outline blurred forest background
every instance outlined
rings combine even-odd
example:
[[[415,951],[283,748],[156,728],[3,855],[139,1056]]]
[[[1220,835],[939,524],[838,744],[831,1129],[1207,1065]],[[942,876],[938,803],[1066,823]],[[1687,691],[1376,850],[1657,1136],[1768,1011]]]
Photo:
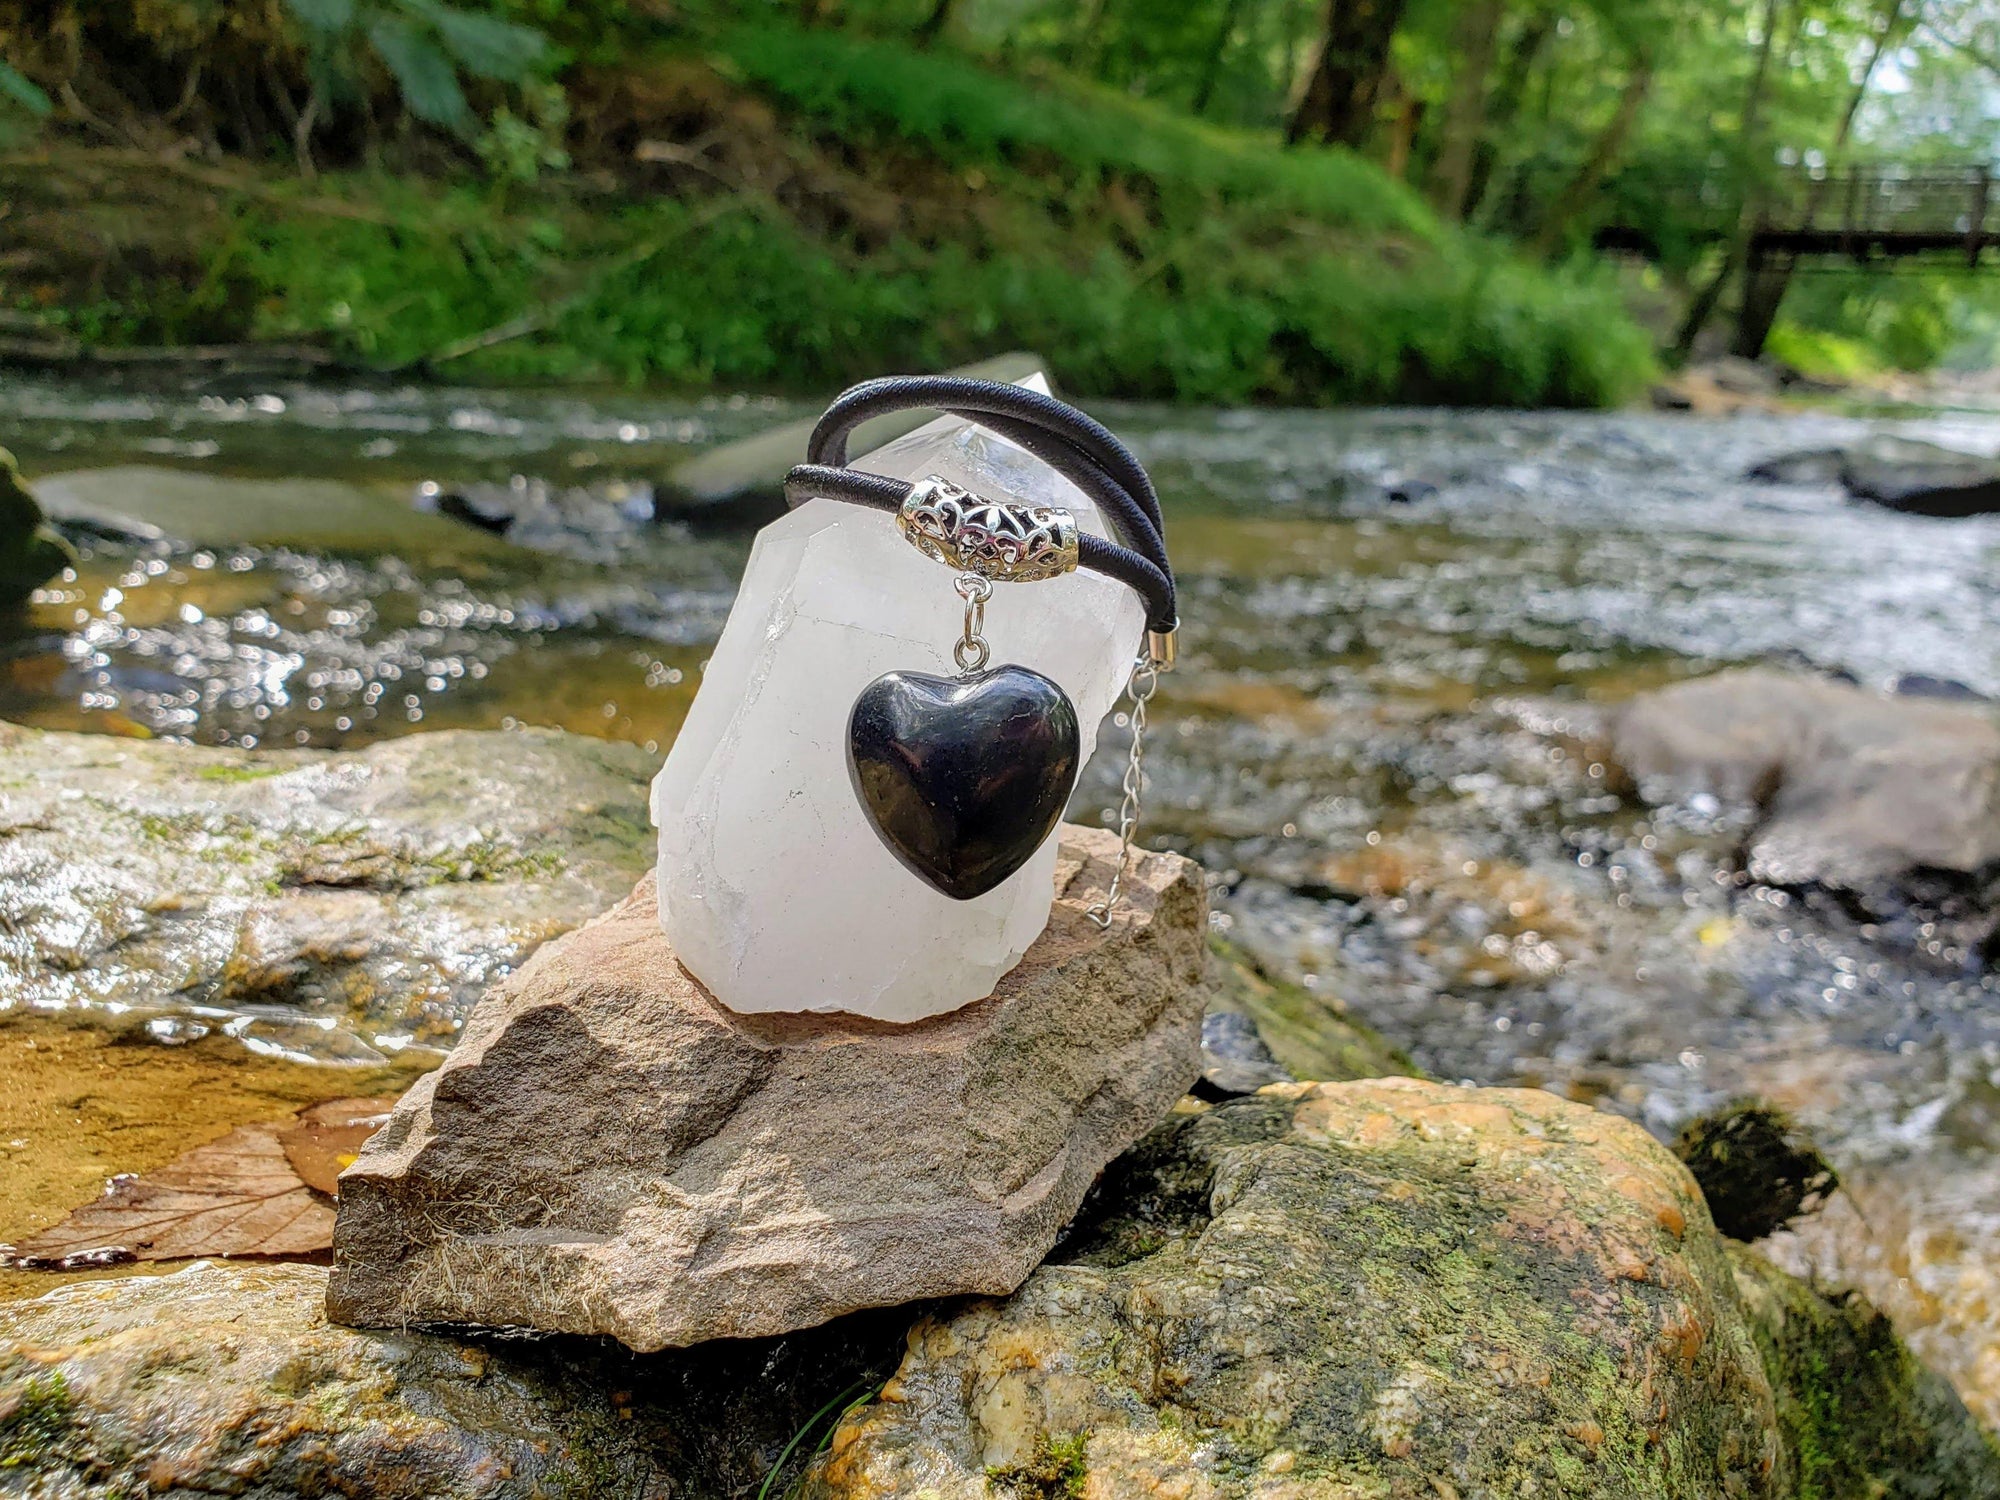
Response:
[[[1222,403],[1400,401],[1588,406],[1627,398],[1665,364],[1726,349],[1751,225],[1853,165],[1974,171],[2000,150],[2000,7],[1983,0],[802,0],[0,0],[0,334],[15,354],[255,342],[353,366],[460,378],[814,389],[888,368],[935,367],[1022,345],[1044,351],[1071,391]],[[2000,283],[1959,260],[1803,269],[1788,289],[1768,353],[1814,377],[1992,364],[2000,337]]]

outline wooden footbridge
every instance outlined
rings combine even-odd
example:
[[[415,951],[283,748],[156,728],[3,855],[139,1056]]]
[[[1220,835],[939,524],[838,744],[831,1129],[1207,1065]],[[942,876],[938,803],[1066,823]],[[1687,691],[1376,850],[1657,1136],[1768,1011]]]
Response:
[[[1801,169],[1766,187],[1732,225],[1725,206],[1716,202],[1709,211],[1716,216],[1710,240],[1727,240],[1743,262],[1743,294],[1734,351],[1752,358],[1761,352],[1791,278],[1802,262],[1836,257],[1867,265],[1895,259],[1923,257],[1972,269],[2000,264],[2000,255],[1987,257],[1988,250],[2000,251],[2000,192],[1995,192],[1993,167],[1985,163],[1966,166],[1859,166],[1831,173]],[[1598,232],[1600,247],[1648,252],[1652,248],[1644,232],[1612,224]],[[1696,222],[1702,201],[1711,199],[1713,185],[1690,176]]]

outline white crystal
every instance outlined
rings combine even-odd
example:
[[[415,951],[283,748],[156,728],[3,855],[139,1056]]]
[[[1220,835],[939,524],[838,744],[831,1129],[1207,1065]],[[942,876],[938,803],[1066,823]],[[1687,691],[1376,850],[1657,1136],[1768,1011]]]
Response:
[[[719,1001],[737,1011],[842,1011],[902,1023],[945,1012],[984,997],[1018,961],[1049,919],[1057,848],[1052,836],[1016,875],[981,897],[961,903],[934,890],[899,865],[870,826],[849,781],[845,737],[852,704],[869,681],[894,668],[950,674],[963,611],[950,570],[916,553],[884,512],[816,498],[759,532],[736,600],[688,716],[653,786],[653,816],[660,833],[660,920],[679,958]],[[1077,707],[1087,759],[1101,721],[1117,700],[1144,629],[1144,607],[1128,587],[1091,572],[994,588],[985,624],[995,663],[1022,663],[1058,681]],[[1094,506],[1078,490],[1018,447],[956,418],[943,418],[862,458],[856,466],[907,479],[935,473],[990,498],[1062,506],[1074,512],[1080,529],[1107,534]]]

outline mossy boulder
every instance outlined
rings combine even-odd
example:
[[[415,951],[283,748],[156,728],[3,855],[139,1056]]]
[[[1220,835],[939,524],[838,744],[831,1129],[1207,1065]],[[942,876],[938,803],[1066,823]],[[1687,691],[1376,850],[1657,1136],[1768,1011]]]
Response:
[[[813,1481],[820,1500],[1011,1494],[1242,1496],[1400,1500],[1404,1497],[1813,1497],[1994,1493],[2000,1462],[1957,1402],[1903,1359],[1860,1381],[1825,1375],[1874,1334],[1818,1295],[1724,1244],[1685,1168],[1635,1125],[1536,1091],[1460,1089],[1406,1078],[1279,1087],[1170,1122],[1115,1168],[1064,1248],[1008,1300],[980,1302],[922,1320],[883,1399],[845,1421]],[[1825,1460],[1833,1452],[1882,1455],[1899,1488],[1883,1489],[1866,1461]]]
[[[1884,1500],[1992,1500],[2000,1495],[2000,1470],[1990,1441],[1943,1377],[1919,1364],[1883,1315],[1857,1294],[1825,1295],[1743,1245],[1729,1246],[1740,1299],[1772,1379],[1784,1445],[1791,1462],[1794,1492],[1802,1500],[1840,1500],[1852,1496]]]
[[[704,1500],[755,1494],[969,1499],[1546,1500],[1992,1500],[2000,1495],[2000,1458],[1945,1384],[1916,1364],[1881,1317],[1857,1298],[1828,1298],[1716,1234],[1687,1171],[1633,1125],[1538,1092],[1468,1089],[1400,1079],[1276,1087],[1208,1109],[1188,1104],[1109,1171],[1059,1251],[1012,1298],[873,1311],[795,1334],[639,1357],[596,1340],[492,1340],[425,1330],[355,1331],[327,1323],[323,1267],[235,1265],[79,1284],[0,1309],[0,1493],[102,1500],[138,1494],[367,1495],[373,1500],[521,1500],[569,1495]]]
[[[44,512],[21,478],[13,454],[0,447],[0,615],[21,608],[35,589],[76,561],[75,553],[66,541],[46,524]]]
[[[370,1500],[641,1500],[751,1494],[771,1459],[832,1394],[877,1383],[902,1325],[859,1317],[786,1340],[711,1345],[684,1355],[639,1359],[604,1343],[487,1341],[416,1332],[360,1333],[327,1323],[323,1267],[198,1264],[171,1275],[75,1284],[32,1302],[0,1307],[0,1495],[70,1500],[132,1500],[133,1496],[366,1497]]]

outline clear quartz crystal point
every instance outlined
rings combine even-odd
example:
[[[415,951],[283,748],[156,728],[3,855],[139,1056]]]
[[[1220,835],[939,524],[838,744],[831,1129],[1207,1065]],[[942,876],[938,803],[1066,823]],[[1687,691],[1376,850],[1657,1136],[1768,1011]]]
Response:
[[[964,615],[951,570],[918,554],[883,512],[819,497],[763,529],[689,715],[652,788],[662,925],[681,961],[721,1003],[739,1012],[842,1011],[900,1023],[950,1011],[987,995],[1041,932],[1052,905],[1057,838],[1051,836],[1021,870],[984,896],[957,902],[902,868],[869,824],[848,778],[846,739],[849,714],[863,687],[893,668],[949,675]],[[1050,581],[995,584],[985,623],[995,662],[1026,665],[1058,681],[1076,706],[1087,760],[1100,722],[1117,701],[1144,630],[1144,606],[1125,585],[1081,570]],[[1062,506],[1075,513],[1080,530],[1108,534],[1094,506],[1077,489],[1013,443],[948,416],[863,457],[856,466],[905,479],[937,474],[991,499]]]

